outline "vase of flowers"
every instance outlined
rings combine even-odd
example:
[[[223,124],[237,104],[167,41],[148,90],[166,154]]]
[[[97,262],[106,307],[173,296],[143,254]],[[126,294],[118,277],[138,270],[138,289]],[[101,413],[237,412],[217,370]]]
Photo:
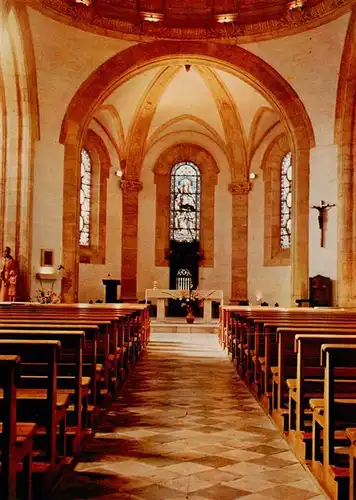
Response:
[[[165,293],[174,299],[179,301],[182,308],[185,308],[186,312],[186,319],[187,323],[191,324],[194,322],[196,314],[206,299],[216,291],[214,290],[204,296],[200,291],[198,286],[197,289],[193,291],[193,287],[187,290],[177,290],[175,294],[168,292],[163,292]]]
[[[196,290],[191,289],[187,290],[180,290],[178,299],[181,301],[181,306],[185,308],[187,312],[186,321],[190,324],[194,322],[195,317],[194,313],[198,311],[204,302],[204,300],[210,296],[214,291],[210,292],[207,296],[203,296],[198,287]]]
[[[186,321],[189,325],[190,324],[194,323],[194,320],[195,318],[192,305],[187,305],[186,308],[187,310]]]
[[[37,289],[36,292],[35,302],[42,304],[57,304],[61,303],[61,298],[54,292],[52,288],[51,288],[46,291],[41,287],[42,288]]]

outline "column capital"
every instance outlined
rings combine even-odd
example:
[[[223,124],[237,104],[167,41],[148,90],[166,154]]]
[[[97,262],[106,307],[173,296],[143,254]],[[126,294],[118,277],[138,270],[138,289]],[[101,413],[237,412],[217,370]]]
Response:
[[[138,192],[142,190],[143,189],[143,185],[141,181],[134,179],[128,179],[126,180],[121,180],[120,185],[121,189],[125,192]]]
[[[248,181],[243,181],[241,182],[233,182],[229,184],[228,188],[229,192],[230,192],[234,195],[238,194],[239,195],[248,195],[251,189],[251,183]]]

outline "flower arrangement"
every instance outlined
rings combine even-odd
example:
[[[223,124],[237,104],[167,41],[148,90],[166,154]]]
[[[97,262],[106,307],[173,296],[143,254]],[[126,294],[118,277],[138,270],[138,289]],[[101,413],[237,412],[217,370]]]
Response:
[[[51,288],[47,291],[45,291],[42,287],[38,289],[37,288],[36,293],[35,302],[37,302],[41,304],[56,304],[61,303],[61,298],[54,292],[52,288]]]
[[[181,302],[181,307],[186,307],[195,305],[200,307],[200,306],[204,301],[205,297],[203,297],[200,293],[199,289],[195,290],[191,289],[189,290],[179,290],[177,299]]]
[[[196,290],[191,289],[189,290],[179,290],[178,293],[178,297],[175,297],[182,302],[182,307],[183,307],[190,304],[195,304],[199,306],[199,307],[203,304],[205,299],[206,299],[210,296],[216,291],[212,290],[211,292],[204,296],[199,289],[199,287],[198,286]]]

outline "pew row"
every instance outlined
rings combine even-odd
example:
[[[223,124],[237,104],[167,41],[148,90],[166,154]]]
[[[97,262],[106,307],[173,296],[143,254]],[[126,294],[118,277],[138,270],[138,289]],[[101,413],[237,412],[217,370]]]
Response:
[[[0,357],[0,387],[3,396],[0,408],[0,439],[1,463],[0,486],[3,497],[12,500],[16,500],[17,496],[17,473],[22,465],[22,477],[23,498],[26,500],[32,500],[32,461],[33,441],[36,431],[36,423],[32,422],[17,422],[16,399],[16,389],[20,376],[20,357],[16,355],[6,355],[2,354]]]
[[[92,430],[94,420],[89,417],[91,409],[96,416],[108,404],[127,377],[139,357],[144,351],[149,339],[149,318],[147,306],[135,304],[122,305],[118,308],[110,305],[88,307],[80,305],[48,305],[16,304],[0,304],[0,355],[2,343],[10,343],[20,351],[35,342],[49,345],[56,341],[59,350],[55,357],[56,364],[52,371],[47,367],[45,361],[26,358],[30,353],[24,354],[24,361],[22,365],[25,375],[17,392],[16,402],[19,410],[27,403],[27,408],[33,408],[35,413],[34,424],[37,430],[33,444],[34,448],[32,469],[35,477],[43,476],[40,482],[35,481],[35,485],[41,484],[41,488],[35,490],[35,498],[49,498],[53,489],[67,467],[74,463],[73,458],[83,447],[86,435]],[[49,407],[44,397],[52,393],[43,386],[55,378],[56,409],[53,414],[57,421],[49,427],[42,416],[38,421],[40,409]],[[41,380],[41,387],[37,387],[37,399],[32,399],[33,393],[30,381],[35,379]],[[58,417],[61,410],[64,418]],[[22,386],[25,382],[30,386]],[[29,470],[24,464],[23,469]],[[65,403],[60,407],[59,402]],[[23,349],[20,345],[27,345]],[[23,462],[27,464],[25,456]]]
[[[222,347],[227,350],[239,373],[261,405],[274,419],[282,433],[292,446],[302,462],[308,465],[318,480],[333,498],[355,498],[355,487],[356,423],[354,419],[353,400],[356,396],[356,391],[353,387],[353,369],[347,363],[336,366],[335,393],[335,406],[331,406],[341,412],[335,415],[335,430],[326,432],[320,424],[325,419],[330,407],[324,408],[326,385],[325,365],[319,363],[323,346],[327,341],[334,346],[343,346],[344,351],[355,345],[356,327],[356,310],[252,307],[240,306],[221,306],[220,311],[219,340]],[[332,449],[331,459],[323,458],[328,449]],[[330,432],[334,435],[329,446]],[[315,456],[319,460],[311,460]]]

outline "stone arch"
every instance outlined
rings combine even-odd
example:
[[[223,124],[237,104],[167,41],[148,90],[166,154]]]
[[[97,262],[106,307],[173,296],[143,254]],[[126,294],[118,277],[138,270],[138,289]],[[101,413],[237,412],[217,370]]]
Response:
[[[355,225],[356,209],[355,199],[356,193],[356,181],[354,173],[356,166],[356,10],[354,7],[346,37],[341,63],[335,117],[335,142],[338,146],[338,253],[338,288],[337,293],[338,305],[344,307],[356,307],[356,229]]]
[[[226,46],[205,42],[183,41],[157,41],[135,45],[114,56],[103,64],[84,82],[73,97],[64,118],[60,135],[60,140],[65,146],[64,183],[64,194],[65,198],[63,218],[63,263],[72,275],[68,285],[62,290],[66,301],[75,300],[77,296],[78,280],[78,265],[77,250],[67,243],[76,241],[77,228],[72,222],[77,219],[78,166],[79,154],[83,136],[94,111],[120,83],[150,67],[175,59],[208,65],[219,66],[232,73],[237,74],[260,92],[274,107],[280,114],[290,143],[293,147],[294,167],[294,178],[298,177],[296,194],[293,201],[296,215],[293,226],[292,271],[292,300],[308,296],[308,240],[309,208],[309,163],[310,149],[315,143],[314,135],[310,119],[301,100],[287,81],[268,64],[257,56],[238,46]],[[239,197],[249,191],[244,186],[249,181],[245,179],[235,179],[231,191]],[[241,200],[236,200],[237,209]]]
[[[186,144],[176,144],[163,151],[157,160],[153,169],[154,175],[154,181],[156,185],[156,221],[155,266],[167,266],[168,262],[164,254],[169,247],[170,200],[170,173],[173,166],[182,161],[191,161],[197,165],[201,172],[202,191],[201,206],[201,246],[204,256],[201,266],[208,267],[214,267],[214,218],[215,196],[215,188],[219,171],[216,161],[210,152],[198,145],[185,143]]]

